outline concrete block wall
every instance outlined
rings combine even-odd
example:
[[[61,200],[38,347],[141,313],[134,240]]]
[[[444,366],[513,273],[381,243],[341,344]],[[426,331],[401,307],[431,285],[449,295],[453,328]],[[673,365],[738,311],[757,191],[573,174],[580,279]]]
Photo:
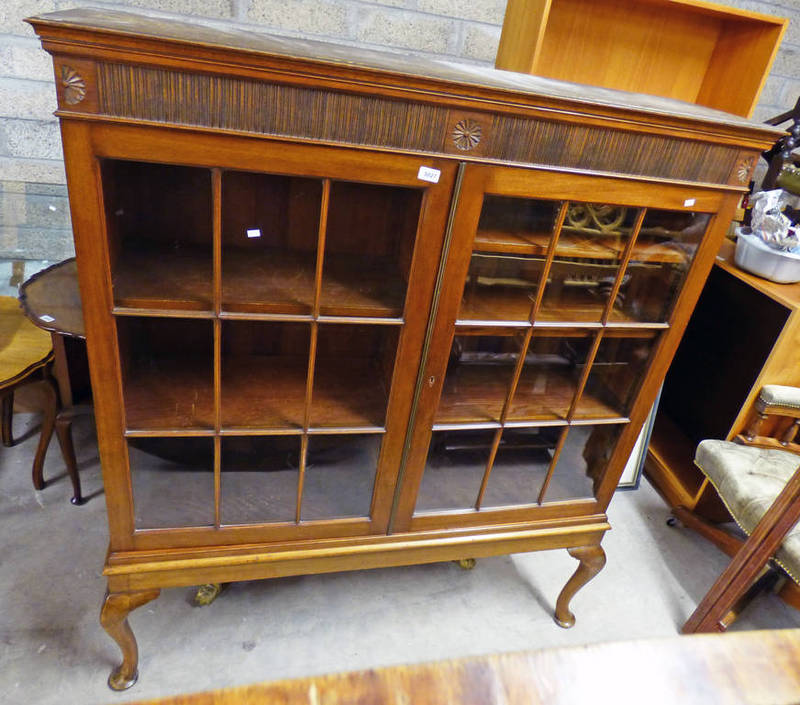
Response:
[[[507,0],[111,0],[104,2],[65,0],[0,0],[0,258],[41,259],[55,260],[70,256],[73,252],[58,124],[52,114],[56,107],[51,64],[30,27],[21,21],[26,16],[79,6],[142,10],[164,17],[187,18],[213,26],[241,27],[290,36],[316,38],[339,43],[493,65]],[[791,23],[754,117],[762,121],[791,107],[800,95],[800,0],[716,0],[726,5],[790,18]]]

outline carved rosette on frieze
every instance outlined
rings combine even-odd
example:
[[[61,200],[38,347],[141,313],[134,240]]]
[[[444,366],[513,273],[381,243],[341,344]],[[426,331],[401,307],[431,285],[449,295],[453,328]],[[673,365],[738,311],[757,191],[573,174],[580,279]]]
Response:
[[[471,150],[479,144],[482,134],[482,130],[481,126],[477,121],[467,118],[465,118],[456,123],[451,134],[453,142],[457,148],[463,151],[467,151]]]
[[[754,157],[747,157],[739,160],[736,167],[736,177],[740,184],[744,184],[748,181],[754,162]]]
[[[81,102],[86,97],[86,83],[83,77],[73,68],[64,64],[61,68],[61,81],[64,99],[67,104],[73,105]]]

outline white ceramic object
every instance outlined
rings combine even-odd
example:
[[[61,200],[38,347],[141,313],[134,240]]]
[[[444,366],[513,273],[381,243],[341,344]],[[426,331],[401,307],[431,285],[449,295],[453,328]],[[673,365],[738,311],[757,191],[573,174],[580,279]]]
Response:
[[[778,283],[793,283],[800,282],[800,254],[779,251],[770,247],[748,229],[739,227],[737,231],[737,240],[735,252],[735,262],[737,266],[749,272]]]

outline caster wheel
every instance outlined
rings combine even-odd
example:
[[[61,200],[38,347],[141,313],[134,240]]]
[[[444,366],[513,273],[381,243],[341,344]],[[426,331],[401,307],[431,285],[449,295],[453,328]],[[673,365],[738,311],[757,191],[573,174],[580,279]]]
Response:
[[[670,527],[674,527],[678,525],[678,521],[676,517],[672,516],[670,516],[666,521],[666,525]]]
[[[463,570],[471,570],[475,567],[476,563],[476,559],[472,558],[466,558],[455,561],[459,566]]]
[[[207,606],[213,603],[222,591],[224,586],[223,584],[210,584],[199,585],[193,600],[194,605],[198,607]]]

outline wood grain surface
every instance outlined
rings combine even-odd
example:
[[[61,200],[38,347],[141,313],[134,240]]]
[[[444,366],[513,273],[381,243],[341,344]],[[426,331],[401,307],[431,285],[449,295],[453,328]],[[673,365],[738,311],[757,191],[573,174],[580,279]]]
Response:
[[[12,386],[36,369],[45,365],[51,358],[52,348],[50,335],[33,324],[22,311],[19,301],[14,297],[0,297],[0,389]]]
[[[656,705],[786,705],[800,701],[800,630],[793,629],[622,642],[486,656],[416,665],[408,665],[251,685],[130,703],[136,705],[255,705],[280,703],[284,705],[342,705],[354,703],[436,705],[581,705],[592,702],[638,705],[645,703]]]

